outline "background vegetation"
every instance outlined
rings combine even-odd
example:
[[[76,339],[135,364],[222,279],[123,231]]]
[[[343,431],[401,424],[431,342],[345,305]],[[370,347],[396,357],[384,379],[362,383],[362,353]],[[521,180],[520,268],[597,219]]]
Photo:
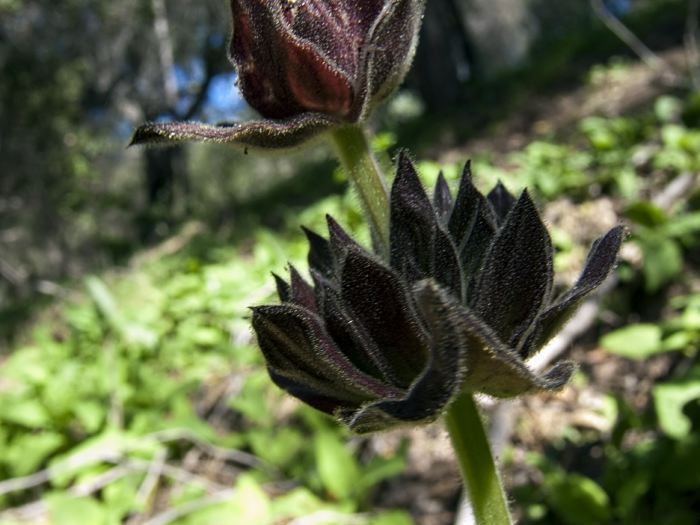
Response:
[[[440,425],[361,439],[349,436],[331,420],[281,395],[270,383],[248,326],[248,306],[275,300],[271,271],[281,273],[289,260],[303,269],[307,249],[300,224],[323,233],[326,212],[366,240],[359,211],[326,146],[271,158],[210,146],[124,150],[133,126],[147,119],[232,120],[250,117],[233,88],[235,78],[226,60],[227,6],[217,1],[168,0],[136,1],[71,0],[60,7],[46,0],[0,0],[0,524],[149,524],[447,524],[459,519],[459,478]],[[555,241],[561,286],[574,280],[590,241],[620,220],[631,231],[615,277],[604,299],[590,304],[593,320],[565,348],[583,365],[573,384],[561,395],[523,399],[507,405],[486,404],[516,514],[524,524],[696,524],[700,510],[700,274],[700,62],[697,58],[698,1],[658,0],[606,3],[641,41],[622,43],[592,3],[531,2],[439,0],[429,2],[421,48],[407,86],[375,119],[376,149],[410,148],[428,185],[442,168],[453,183],[465,159],[471,156],[478,185],[487,190],[500,178],[513,192],[529,186],[545,211]]]

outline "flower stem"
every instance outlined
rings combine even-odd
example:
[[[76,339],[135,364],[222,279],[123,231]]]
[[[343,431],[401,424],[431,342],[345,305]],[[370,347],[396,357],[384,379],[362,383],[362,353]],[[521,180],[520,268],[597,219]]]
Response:
[[[475,519],[477,525],[512,525],[505,497],[481,417],[472,394],[465,391],[450,406],[445,417],[447,426],[460,467]]]
[[[356,190],[361,201],[364,212],[370,226],[373,238],[383,257],[388,261],[389,251],[389,193],[379,164],[373,153],[365,133],[360,126],[346,126],[332,131],[332,137],[341,162]]]

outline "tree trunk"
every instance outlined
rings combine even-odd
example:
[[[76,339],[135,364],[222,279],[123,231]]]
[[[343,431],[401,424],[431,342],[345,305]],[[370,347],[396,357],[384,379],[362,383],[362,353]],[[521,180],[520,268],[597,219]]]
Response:
[[[442,110],[454,106],[459,100],[463,90],[472,73],[471,69],[472,55],[468,38],[455,5],[455,0],[430,0],[427,4],[420,40],[411,77],[409,82],[421,95],[428,110]]]
[[[532,43],[539,31],[539,25],[531,10],[531,2],[520,0],[455,0],[455,6],[460,15],[461,21],[475,49],[474,66],[480,78],[488,78],[508,70],[521,66],[526,60]]]

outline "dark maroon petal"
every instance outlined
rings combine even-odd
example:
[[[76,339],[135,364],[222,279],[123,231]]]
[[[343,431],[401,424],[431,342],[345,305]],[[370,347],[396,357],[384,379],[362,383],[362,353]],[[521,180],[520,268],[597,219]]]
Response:
[[[467,161],[463,169],[456,198],[448,223],[450,233],[460,248],[468,237],[470,230],[474,223],[478,214],[482,196],[473,184],[472,180],[471,161]]]
[[[356,78],[360,49],[371,27],[385,4],[385,0],[365,0],[360,3],[343,0],[310,0],[302,2],[294,2],[284,9],[285,20],[297,37],[313,45],[330,61],[350,78]]]
[[[326,288],[336,291],[338,288],[337,280],[335,276],[328,278],[311,268],[310,272],[314,285],[317,301],[319,308],[322,308],[321,303],[322,302],[319,293],[323,293],[323,290]]]
[[[401,152],[398,161],[397,174],[391,189],[390,208],[390,257],[391,267],[396,269],[410,281],[414,281],[424,278],[429,275],[433,254],[432,246],[435,228],[437,224],[435,213],[412,164],[405,152]]]
[[[465,304],[469,304],[473,301],[475,292],[474,291],[478,274],[482,267],[484,258],[494,238],[494,225],[487,219],[485,214],[478,213],[473,224],[470,229],[469,236],[466,242],[464,242],[459,253],[465,288],[464,297]]]
[[[483,259],[493,239],[496,228],[496,218],[492,208],[481,193],[477,190],[472,181],[471,162],[467,161],[463,170],[457,195],[448,220],[448,226],[451,237],[457,248],[460,263],[463,282],[463,294],[464,302],[469,304],[473,296],[473,290],[478,272],[482,265]]]
[[[496,397],[509,398],[536,391],[552,391],[560,389],[567,383],[575,369],[575,365],[567,361],[558,363],[543,375],[536,375],[529,369],[515,351],[503,344],[496,333],[479,317],[472,311],[462,306],[455,298],[442,293],[440,297],[444,304],[443,308],[452,312],[452,319],[460,323],[466,355],[466,377],[464,381],[465,388],[475,392],[481,392]]]
[[[442,224],[446,225],[453,206],[453,200],[450,189],[442,171],[440,171],[434,191],[433,202],[434,207]]]
[[[400,391],[360,371],[340,351],[327,333],[319,317],[303,308],[295,305],[285,304],[253,308],[252,324],[257,336],[259,345],[266,359],[269,368],[277,374],[308,385],[325,396],[330,394],[351,404],[379,398],[393,398],[401,395]]]
[[[431,273],[432,277],[441,285],[445,287],[457,297],[463,297],[465,286],[461,265],[456,248],[452,240],[446,232],[440,226],[436,226],[435,233]]]
[[[431,276],[440,284],[447,287],[460,297],[462,292],[462,276],[455,246],[438,221],[438,217],[426,194],[415,170],[407,155],[402,152],[399,157],[397,174],[391,190],[390,235],[390,259],[392,268],[398,270],[410,283]]]
[[[301,306],[313,312],[318,313],[315,295],[312,286],[305,281],[294,267],[290,265],[290,280],[291,288],[289,301],[294,304]]]
[[[481,267],[484,256],[493,239],[496,228],[496,219],[491,206],[473,184],[471,170],[471,163],[467,162],[464,168],[455,202],[448,223],[449,231],[458,251],[465,283],[467,300],[471,297],[471,290],[476,273]]]
[[[423,369],[428,358],[428,342],[408,296],[408,292],[400,279],[395,273],[361,251],[351,248],[347,252],[341,271],[341,296],[343,304],[353,319],[360,323],[390,364],[392,373],[400,387],[405,388],[411,384]]]
[[[283,149],[297,146],[340,124],[335,118],[317,113],[307,113],[285,120],[273,120],[253,121],[232,125],[222,125],[216,126],[192,122],[170,123],[146,123],[136,130],[130,145],[148,145],[171,144],[189,141],[229,144],[243,148],[276,149]]]
[[[338,267],[344,259],[347,251],[350,248],[356,249],[362,251],[363,249],[330,215],[326,215],[327,226],[328,224],[330,250],[334,260],[334,266]]]
[[[365,406],[348,417],[345,421],[353,431],[360,433],[372,432],[403,424],[429,423],[439,417],[448,404],[462,389],[466,373],[466,357],[467,347],[464,343],[462,324],[459,318],[461,310],[452,307],[453,303],[448,297],[447,292],[443,290],[432,280],[418,282],[413,288],[419,310],[430,334],[430,356],[427,365],[422,373],[411,386],[406,398],[395,400],[380,400]]]
[[[495,212],[499,224],[503,223],[508,213],[512,208],[516,202],[516,198],[510,193],[499,180],[497,184],[486,197],[492,206]]]
[[[334,272],[333,259],[330,247],[329,241],[311,230],[304,227],[302,227],[310,246],[308,257],[308,263],[310,268],[324,277],[329,279],[334,277]]]
[[[510,398],[539,391],[558,391],[567,384],[576,368],[575,364],[570,361],[562,361],[557,363],[542,375],[536,375],[528,368],[516,353],[503,346],[499,346],[494,339],[487,338],[472,328],[467,343],[470,348],[468,360],[468,372],[466,380],[467,387],[475,391],[501,398]],[[477,318],[465,319],[465,323],[477,323]]]
[[[609,231],[606,235],[595,241],[588,255],[584,270],[574,286],[560,297],[555,303],[543,312],[537,319],[533,330],[519,348],[520,355],[524,358],[530,357],[553,337],[572,315],[584,299],[599,286],[601,285],[614,267],[619,249],[624,235],[624,228],[619,226]]]
[[[361,49],[360,70],[366,72],[366,79],[361,85],[367,86],[364,106],[361,113],[361,120],[365,119],[370,111],[397,88],[403,80],[410,67],[416,48],[426,0],[394,0],[384,2],[384,7],[374,23]]]
[[[321,381],[314,377],[306,374],[298,373],[293,373],[289,375],[283,375],[278,373],[273,369],[268,366],[268,372],[273,382],[279,387],[298,399],[316,409],[332,415],[340,410],[355,407],[359,408],[359,404],[356,400],[343,396],[326,381]]]
[[[246,101],[267,119],[285,119],[307,112],[318,112],[342,118],[347,117],[354,105],[355,99],[353,80],[329,61],[315,45],[296,36],[285,19],[282,7],[279,2],[270,2],[266,0],[232,0],[233,34],[230,47],[231,57],[237,69],[239,87]]]
[[[624,227],[618,226],[609,231],[608,233],[594,242],[589,252],[583,272],[570,292],[566,294],[566,297],[577,295],[586,294],[599,286],[609,274],[615,264],[617,257],[624,235]]]
[[[273,272],[272,274],[275,280],[277,292],[279,298],[281,302],[288,302],[290,298],[291,289],[289,284],[283,279],[278,275]]]
[[[386,356],[377,346],[361,324],[348,313],[343,305],[339,294],[333,290],[324,289],[323,316],[329,334],[337,345],[357,368],[373,377],[381,378],[388,383],[399,387],[399,382],[393,374],[391,365],[388,361]]]
[[[553,277],[551,240],[528,193],[524,192],[513,208],[502,228],[498,232],[484,260],[483,268],[474,291],[474,301],[472,307],[476,314],[493,328],[500,339],[509,345],[514,345],[522,334],[526,332],[549,298]]]
[[[369,403],[362,407],[356,408],[342,409],[337,412],[339,419],[354,432],[358,434],[366,434],[394,429],[404,425],[410,424],[415,425],[416,421],[404,421],[394,418],[375,404]]]

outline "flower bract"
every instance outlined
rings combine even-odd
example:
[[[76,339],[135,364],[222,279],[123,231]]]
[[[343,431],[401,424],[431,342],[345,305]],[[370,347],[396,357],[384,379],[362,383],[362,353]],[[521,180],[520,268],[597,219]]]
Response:
[[[391,193],[390,238],[390,261],[383,261],[354,241],[333,218],[328,217],[329,238],[305,230],[310,244],[309,261],[312,283],[307,282],[292,266],[289,281],[276,276],[280,304],[253,308],[253,325],[272,380],[281,388],[319,410],[336,415],[358,434],[383,430],[402,425],[434,421],[463,389],[505,399],[533,392],[558,390],[566,384],[576,367],[570,361],[561,361],[541,375],[532,372],[525,363],[559,330],[581,302],[603,282],[614,266],[623,235],[623,228],[618,226],[593,243],[581,275],[572,288],[557,296],[553,295],[553,252],[550,237],[527,191],[515,198],[500,183],[485,197],[475,187],[467,164],[454,198],[443,176],[439,177],[432,200],[427,196],[407,155],[401,155]]]
[[[238,84],[245,100],[262,116],[262,120],[223,126],[214,126],[195,123],[151,123],[143,125],[136,131],[132,144],[150,144],[193,140],[228,143],[261,148],[282,148],[294,146],[332,128],[362,122],[377,105],[398,87],[408,70],[416,48],[425,0],[231,0],[233,34],[230,45],[230,55],[238,73]]]

